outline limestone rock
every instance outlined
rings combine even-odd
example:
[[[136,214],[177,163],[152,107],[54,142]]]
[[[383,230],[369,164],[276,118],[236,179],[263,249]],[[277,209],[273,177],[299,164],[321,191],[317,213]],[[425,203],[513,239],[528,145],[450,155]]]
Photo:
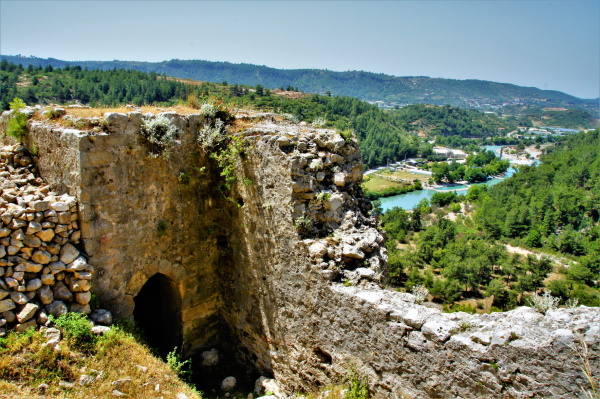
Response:
[[[49,340],[55,340],[60,341],[61,337],[61,332],[59,329],[55,328],[47,328],[44,332],[44,337],[48,339]]]
[[[35,279],[29,280],[27,283],[26,287],[26,291],[35,291],[39,289],[42,285],[42,281],[40,279],[36,278]]]
[[[78,256],[78,257],[66,266],[66,270],[73,271],[84,271],[88,266],[87,262],[83,256]],[[72,244],[67,244],[70,245]]]
[[[91,313],[91,309],[89,304],[88,304],[71,303],[69,307],[69,311],[75,313],[80,313],[87,314]]]
[[[38,273],[43,269],[43,265],[39,263],[27,261],[25,261],[22,263],[24,266],[25,271],[31,273]]]
[[[365,258],[365,255],[363,251],[362,251],[358,248],[352,245],[346,244],[345,243],[343,247],[342,254],[343,256],[349,258],[358,259],[360,260]]]
[[[448,340],[452,334],[458,331],[459,327],[455,322],[448,320],[444,320],[436,318],[430,318],[422,325],[421,330],[424,335],[428,338],[440,342],[444,342]]]
[[[52,290],[53,292],[54,298],[61,301],[72,301],[73,297],[73,294],[62,281],[58,281],[54,286]]]
[[[35,304],[29,303],[24,306],[24,307],[16,316],[19,323],[22,323],[31,319],[35,314],[39,308],[39,306]]]
[[[3,313],[7,311],[9,311],[15,308],[16,306],[12,299],[6,299],[0,301],[0,312]]]
[[[96,309],[92,311],[90,315],[90,319],[95,323],[93,324],[108,326],[112,324],[112,315],[110,311],[103,309]]]
[[[35,235],[43,241],[46,242],[51,242],[55,235],[53,229],[45,229],[41,231],[35,234]]]
[[[47,285],[43,285],[38,291],[38,295],[42,304],[47,305],[53,302],[54,300],[54,296],[51,288]]]
[[[107,326],[95,326],[93,327],[92,328],[92,333],[99,335],[105,334],[106,332],[110,331],[111,328]]]
[[[79,304],[81,305],[85,305],[89,303],[91,299],[91,293],[90,291],[86,291],[84,292],[79,292],[75,294],[75,301]]]
[[[45,306],[47,312],[55,317],[59,317],[64,314],[68,312],[67,306],[61,301],[55,301]]]
[[[37,324],[35,319],[31,319],[31,320],[16,324],[14,328],[16,332],[24,332],[28,330],[28,329],[36,326],[36,324]]]
[[[28,302],[30,300],[29,299],[24,293],[20,292],[12,292],[10,295],[11,300],[15,303],[19,305],[22,305]]]
[[[209,351],[206,351],[202,352],[202,366],[209,367],[216,366],[219,362],[219,352],[217,349],[213,348]]]
[[[236,385],[237,382],[235,377],[231,376],[229,376],[224,379],[221,384],[221,389],[226,392],[229,392],[235,389]]]
[[[33,252],[32,259],[33,261],[39,263],[43,265],[50,263],[52,256],[53,255],[46,251],[38,251],[40,250]]]
[[[309,253],[310,253],[312,257],[318,258],[322,258],[327,252],[327,248],[324,244],[320,242],[316,242],[309,247]]]
[[[61,250],[60,253],[60,261],[64,263],[64,264],[68,264],[74,261],[80,254],[80,253],[73,245],[68,243],[69,244],[64,245]]]
[[[346,174],[344,173],[335,173],[334,176],[333,180],[335,185],[339,187],[344,187],[346,184]]]
[[[78,382],[79,385],[83,386],[87,386],[91,384],[95,381],[95,377],[89,375],[83,374],[82,374],[79,379]]]

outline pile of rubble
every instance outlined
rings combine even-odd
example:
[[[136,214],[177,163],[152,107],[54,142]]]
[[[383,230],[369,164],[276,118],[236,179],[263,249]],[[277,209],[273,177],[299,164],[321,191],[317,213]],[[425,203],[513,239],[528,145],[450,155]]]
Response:
[[[60,195],[52,191],[36,173],[35,163],[23,145],[1,147],[0,153],[0,336],[8,326],[21,331],[33,326],[46,324],[49,315],[60,316],[68,311],[90,313],[92,267],[76,247],[80,239],[76,198],[68,195]]]

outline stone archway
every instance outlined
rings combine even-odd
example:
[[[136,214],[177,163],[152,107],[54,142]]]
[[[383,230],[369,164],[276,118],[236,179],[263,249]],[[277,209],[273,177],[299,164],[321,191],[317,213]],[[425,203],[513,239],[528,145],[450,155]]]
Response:
[[[142,287],[134,299],[135,305],[133,313],[134,319],[143,332],[150,346],[157,349],[160,355],[164,356],[176,347],[181,348],[182,342],[181,298],[175,282],[171,279],[163,274],[157,273],[150,278]]]

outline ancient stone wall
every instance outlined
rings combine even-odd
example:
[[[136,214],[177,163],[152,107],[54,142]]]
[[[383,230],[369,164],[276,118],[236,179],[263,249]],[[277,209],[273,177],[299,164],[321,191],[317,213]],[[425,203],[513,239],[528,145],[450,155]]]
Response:
[[[319,386],[338,383],[348,377],[352,370],[368,378],[371,390],[377,398],[498,397],[583,397],[582,387],[589,387],[581,370],[582,360],[577,354],[587,345],[594,376],[599,374],[600,309],[582,307],[550,311],[545,315],[525,306],[510,312],[479,315],[460,313],[446,314],[437,309],[416,304],[414,295],[382,289],[379,282],[385,274],[385,251],[381,237],[358,188],[361,162],[354,142],[346,142],[339,135],[306,127],[264,123],[248,131],[253,150],[247,158],[245,172],[256,184],[239,189],[244,205],[239,209],[232,241],[234,261],[223,296],[226,305],[222,313],[244,347],[249,348],[262,365],[270,366],[276,378],[290,391],[309,391]],[[306,229],[306,219],[310,220],[311,229]]]
[[[181,299],[180,308],[172,311],[180,313],[181,325],[179,334],[187,351],[213,344],[219,340],[219,302],[217,270],[219,266],[218,239],[226,227],[221,222],[228,209],[214,182],[217,173],[207,161],[207,156],[194,144],[195,134],[202,117],[198,115],[187,117],[174,114],[165,114],[180,130],[180,149],[168,160],[150,156],[147,146],[138,134],[143,115],[137,111],[127,114],[109,114],[106,118],[106,129],[78,130],[46,122],[30,121],[29,146],[37,148],[41,175],[51,186],[65,190],[78,197],[82,243],[96,272],[93,289],[103,305],[117,317],[132,317],[137,295],[150,278],[158,274],[166,276]],[[160,316],[157,312],[155,323],[160,326]]]
[[[90,313],[91,280],[94,270],[77,248],[81,234],[78,224],[78,215],[75,197],[54,192],[38,175],[37,168],[25,147],[18,145],[3,146],[0,152],[0,335],[4,334],[6,328],[14,328],[21,332],[32,326],[43,325],[48,321],[48,315],[59,316],[68,311]]]
[[[148,281],[158,274],[171,281],[181,299],[181,325],[183,342],[188,352],[215,344],[238,346],[241,357],[264,373],[272,373],[286,391],[304,391],[345,380],[352,370],[367,377],[375,398],[494,397],[580,397],[587,384],[581,370],[581,361],[574,351],[588,345],[592,372],[599,374],[600,309],[583,307],[550,311],[545,316],[528,307],[491,315],[446,314],[436,309],[416,304],[413,295],[381,289],[381,282],[385,280],[386,255],[382,237],[359,188],[362,166],[356,142],[330,130],[283,123],[269,117],[238,135],[248,143],[246,155],[237,159],[237,186],[226,197],[216,189],[220,178],[218,168],[195,143],[196,132],[203,122],[202,116],[165,114],[182,132],[177,156],[168,159],[152,158],[138,133],[143,114],[107,114],[103,130],[76,131],[33,121],[29,142],[39,148],[39,167],[46,180],[77,195],[83,244],[96,271],[93,288],[104,305],[122,316],[132,317],[138,304],[134,301]],[[234,338],[219,336],[226,329]]]

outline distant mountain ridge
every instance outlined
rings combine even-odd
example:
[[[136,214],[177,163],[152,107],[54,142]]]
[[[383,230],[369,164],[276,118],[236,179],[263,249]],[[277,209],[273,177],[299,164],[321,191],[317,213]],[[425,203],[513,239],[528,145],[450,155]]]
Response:
[[[51,58],[44,58],[0,55],[1,59],[24,65],[63,67],[67,65],[78,65],[92,69],[103,69],[124,68],[169,75],[174,77],[219,83],[225,81],[231,84],[241,84],[255,86],[259,84],[271,89],[291,86],[310,93],[324,93],[329,92],[333,95],[344,95],[356,97],[368,101],[383,101],[389,105],[419,103],[425,103],[443,105],[447,104],[464,107],[490,109],[499,106],[520,104],[542,106],[563,106],[598,110],[598,99],[581,99],[562,92],[480,80],[461,80],[424,77],[400,77],[361,71],[338,72],[318,69],[294,69],[286,70],[250,64],[238,64],[198,60],[174,60],[158,62],[124,61],[68,61]]]

